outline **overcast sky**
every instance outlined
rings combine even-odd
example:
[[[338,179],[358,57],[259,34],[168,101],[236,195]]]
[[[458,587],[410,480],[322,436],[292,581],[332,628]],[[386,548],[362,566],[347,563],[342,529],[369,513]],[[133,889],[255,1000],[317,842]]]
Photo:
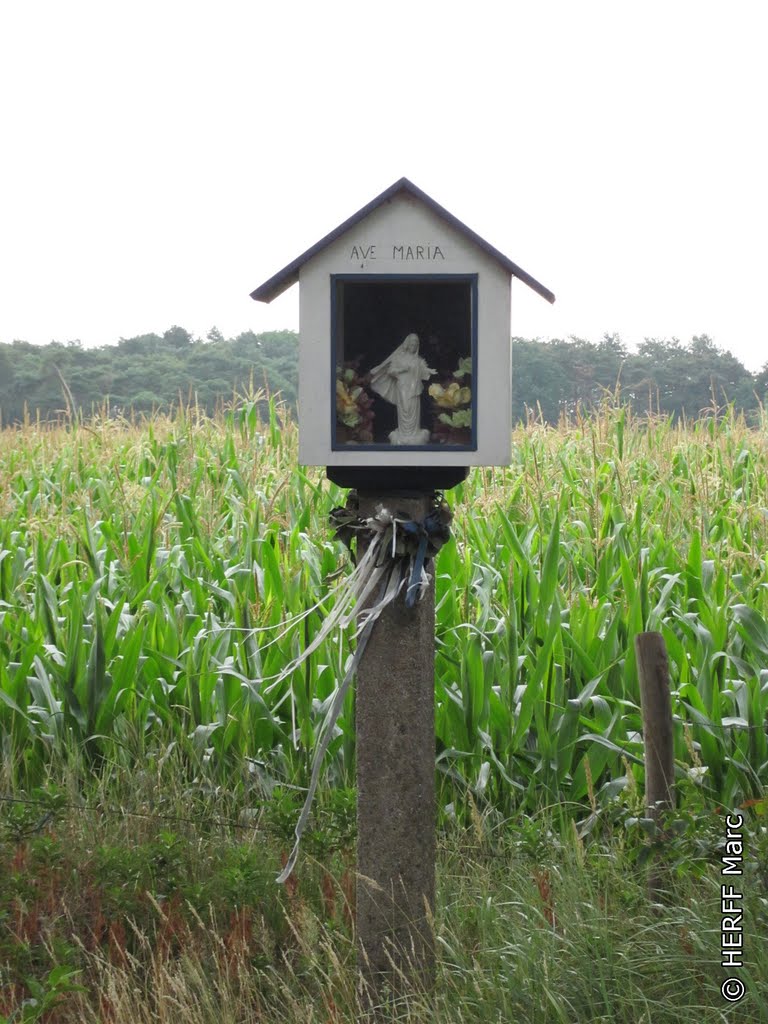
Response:
[[[755,371],[768,361],[768,57],[768,3],[671,0],[551,2],[297,2],[31,2],[0,0],[0,342],[79,339],[89,347],[178,324],[201,336],[215,324],[225,334],[298,327],[298,285],[268,306],[253,302],[248,293],[403,174],[557,294],[552,307],[520,282],[514,282],[512,334],[543,338],[576,335],[594,340],[616,331],[633,347],[646,336],[682,339],[706,332]]]

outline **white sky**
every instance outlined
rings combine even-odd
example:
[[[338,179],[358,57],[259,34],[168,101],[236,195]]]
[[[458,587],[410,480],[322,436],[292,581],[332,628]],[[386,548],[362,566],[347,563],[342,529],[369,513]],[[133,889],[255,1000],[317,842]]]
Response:
[[[768,5],[763,0],[603,2],[388,0],[384,2],[111,2],[0,0],[0,342],[80,339],[91,346],[179,324],[202,336],[215,324],[225,335],[298,326],[298,286],[270,305],[255,304],[248,293],[403,174],[558,295],[552,307],[520,282],[514,283],[512,333],[529,337],[599,337],[617,330],[631,346],[648,336],[681,338],[707,332],[754,371],[768,361],[768,316],[764,294],[768,268]]]

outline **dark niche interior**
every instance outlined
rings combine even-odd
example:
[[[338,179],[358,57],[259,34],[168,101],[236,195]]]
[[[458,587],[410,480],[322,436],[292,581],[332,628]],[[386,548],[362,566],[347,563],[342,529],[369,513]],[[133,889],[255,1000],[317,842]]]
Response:
[[[437,373],[425,381],[421,395],[421,424],[430,431],[429,446],[466,448],[472,446],[472,431],[467,427],[450,429],[437,420],[441,411],[449,416],[461,408],[466,412],[471,409],[474,394],[460,406],[440,408],[428,391],[433,383],[447,388],[454,380],[465,389],[473,387],[471,373],[455,379],[454,374],[461,362],[472,357],[472,325],[473,281],[469,279],[429,281],[410,279],[403,281],[335,280],[334,311],[334,360],[337,371],[347,371],[349,390],[362,385],[365,405],[361,410],[367,430],[343,425],[340,415],[337,419],[334,447],[345,447],[349,444],[393,447],[388,435],[399,425],[396,405],[372,391],[370,384],[371,370],[392,354],[411,333],[419,336],[418,355]],[[354,411],[347,419],[355,420]]]

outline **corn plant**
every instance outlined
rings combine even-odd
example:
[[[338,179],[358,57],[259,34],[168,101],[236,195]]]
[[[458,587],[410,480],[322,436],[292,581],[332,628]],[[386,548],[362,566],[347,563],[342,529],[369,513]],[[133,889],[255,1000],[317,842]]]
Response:
[[[296,429],[273,399],[262,420],[263,396],[252,393],[211,419],[181,405],[174,416],[133,423],[103,416],[66,425],[33,424],[0,432],[0,736],[5,762],[19,782],[35,784],[57,759],[81,755],[94,773],[177,750],[194,776],[305,787],[316,740],[351,653],[349,637],[333,635],[293,677],[276,681],[283,666],[308,644],[334,603],[334,581],[349,568],[348,553],[331,534],[327,513],[345,498],[318,470],[298,467]],[[626,409],[607,406],[598,414],[552,428],[533,422],[515,432],[513,465],[503,469],[479,469],[448,495],[454,510],[453,536],[437,559],[436,759],[443,806],[485,803],[503,812],[555,803],[575,812],[642,776],[641,722],[633,640],[639,630],[661,630],[670,652],[677,766],[713,800],[730,805],[761,799],[768,772],[765,724],[768,701],[768,454],[765,422],[753,431],[727,410],[688,426],[657,419],[634,420]],[[354,696],[349,695],[327,758],[326,780],[348,787],[354,778]]]

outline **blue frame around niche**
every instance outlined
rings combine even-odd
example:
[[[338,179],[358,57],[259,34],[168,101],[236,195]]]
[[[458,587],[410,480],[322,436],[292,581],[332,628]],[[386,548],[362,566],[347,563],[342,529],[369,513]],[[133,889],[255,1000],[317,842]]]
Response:
[[[330,352],[331,422],[331,450],[335,452],[409,452],[414,451],[451,453],[474,452],[478,449],[477,427],[478,395],[477,357],[478,297],[478,274],[331,274],[330,278],[331,298],[331,348]],[[411,284],[420,282],[425,283],[449,282],[469,284],[471,297],[471,351],[473,387],[471,432],[472,444],[466,445],[429,444],[425,445],[357,444],[337,444],[336,391],[336,359],[338,312],[337,305],[338,283],[394,283]]]

